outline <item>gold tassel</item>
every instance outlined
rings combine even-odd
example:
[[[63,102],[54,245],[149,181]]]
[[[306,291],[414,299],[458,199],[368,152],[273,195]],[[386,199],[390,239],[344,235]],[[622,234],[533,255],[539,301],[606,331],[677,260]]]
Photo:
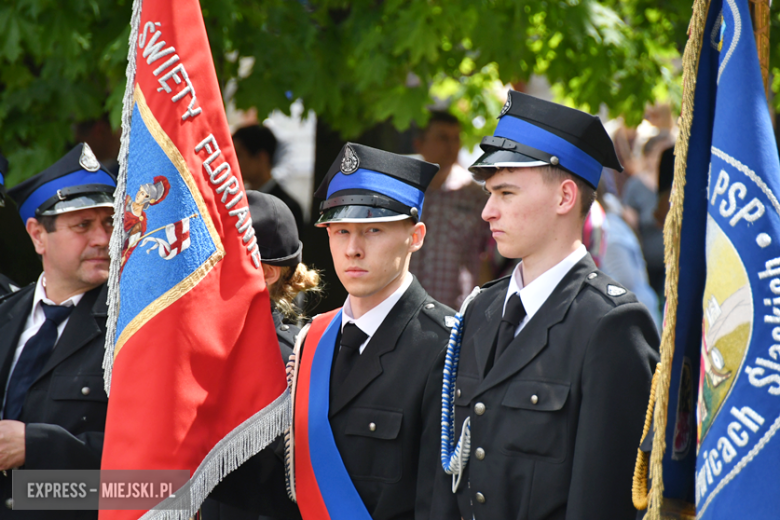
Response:
[[[684,196],[686,166],[693,114],[696,79],[701,48],[704,38],[704,32],[709,4],[708,0],[694,0],[693,13],[689,28],[689,38],[683,57],[683,99],[679,133],[675,146],[675,166],[673,191],[671,197],[671,209],[666,219],[664,231],[666,275],[665,292],[667,299],[667,307],[660,351],[661,359],[657,375],[654,414],[654,434],[652,450],[650,457],[650,476],[653,485],[648,494],[648,512],[645,520],[661,520],[661,511],[664,491],[662,462],[666,447],[666,433],[671,369],[675,346],[675,333],[677,318],[680,242]]]
[[[648,503],[648,463],[650,454],[643,452],[639,447],[637,456],[633,478],[632,498],[634,506],[637,510],[643,510],[647,509]],[[642,436],[640,442],[640,446],[645,440],[650,430],[652,423],[653,413],[656,400],[656,388],[658,377],[661,367],[660,362],[657,366],[651,382],[651,391]]]

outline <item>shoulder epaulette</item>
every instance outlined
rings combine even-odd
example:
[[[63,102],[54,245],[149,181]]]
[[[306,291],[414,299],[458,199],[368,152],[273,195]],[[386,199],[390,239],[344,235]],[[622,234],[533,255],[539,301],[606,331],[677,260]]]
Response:
[[[448,323],[448,317],[451,317],[455,315],[456,311],[445,305],[435,300],[428,298],[423,304],[422,311],[432,319],[437,324],[446,329],[452,327]]]
[[[585,276],[585,283],[593,287],[598,291],[617,303],[623,303],[623,300],[635,300],[633,294],[620,284],[600,271],[596,270]]]

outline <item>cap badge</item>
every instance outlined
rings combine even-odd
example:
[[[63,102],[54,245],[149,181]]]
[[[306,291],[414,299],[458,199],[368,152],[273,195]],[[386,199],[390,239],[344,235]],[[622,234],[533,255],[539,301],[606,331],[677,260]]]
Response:
[[[623,288],[611,284],[607,286],[607,291],[610,296],[620,296],[625,295],[627,291]]]
[[[498,117],[500,118],[501,117],[507,114],[511,108],[511,94],[507,92],[507,99]]]
[[[84,143],[79,161],[79,164],[86,170],[90,172],[97,172],[100,168],[100,164],[88,144]]]
[[[357,155],[351,147],[347,145],[345,151],[344,156],[341,163],[341,172],[345,175],[349,175],[357,171],[359,167],[359,160]]]

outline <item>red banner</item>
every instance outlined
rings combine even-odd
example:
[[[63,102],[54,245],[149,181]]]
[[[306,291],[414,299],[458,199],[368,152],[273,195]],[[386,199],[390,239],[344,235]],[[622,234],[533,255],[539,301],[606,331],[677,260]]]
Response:
[[[191,480],[164,503],[165,511],[100,511],[101,520],[139,518],[189,518],[221,478],[265,446],[286,428],[290,414],[285,374],[276,336],[257,246],[198,0],[135,0],[126,91],[124,111],[120,177],[115,204],[124,224],[116,226],[111,246],[110,309],[106,365],[110,394],[102,468],[190,470]]]

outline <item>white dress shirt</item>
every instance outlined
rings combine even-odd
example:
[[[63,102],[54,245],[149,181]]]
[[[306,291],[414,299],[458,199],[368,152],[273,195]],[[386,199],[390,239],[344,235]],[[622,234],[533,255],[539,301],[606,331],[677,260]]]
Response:
[[[342,320],[341,331],[344,327],[347,323],[353,323],[365,333],[368,337],[359,348],[359,353],[362,354],[371,338],[376,332],[391,310],[410,286],[413,280],[413,276],[407,272],[405,277],[399,288],[392,294],[375,307],[367,312],[358,319],[354,319],[351,307],[350,295],[348,296],[342,310]]]
[[[565,276],[587,253],[585,246],[581,244],[577,249],[560,262],[545,272],[525,287],[522,276],[522,260],[516,267],[512,275],[504,303],[504,311],[508,300],[513,294],[518,293],[527,314],[515,330],[515,337],[537,312]]]
[[[9,374],[9,379],[27,341],[37,333],[46,319],[41,303],[45,303],[51,305],[56,305],[54,302],[47,298],[43,280],[44,280],[44,274],[40,275],[36,285],[32,307],[32,311],[28,316],[24,329],[17,344]],[[76,306],[83,297],[83,293],[73,296],[58,305],[65,306]],[[69,316],[57,327],[58,339],[60,338],[69,320]],[[7,394],[8,380],[5,384]]]

